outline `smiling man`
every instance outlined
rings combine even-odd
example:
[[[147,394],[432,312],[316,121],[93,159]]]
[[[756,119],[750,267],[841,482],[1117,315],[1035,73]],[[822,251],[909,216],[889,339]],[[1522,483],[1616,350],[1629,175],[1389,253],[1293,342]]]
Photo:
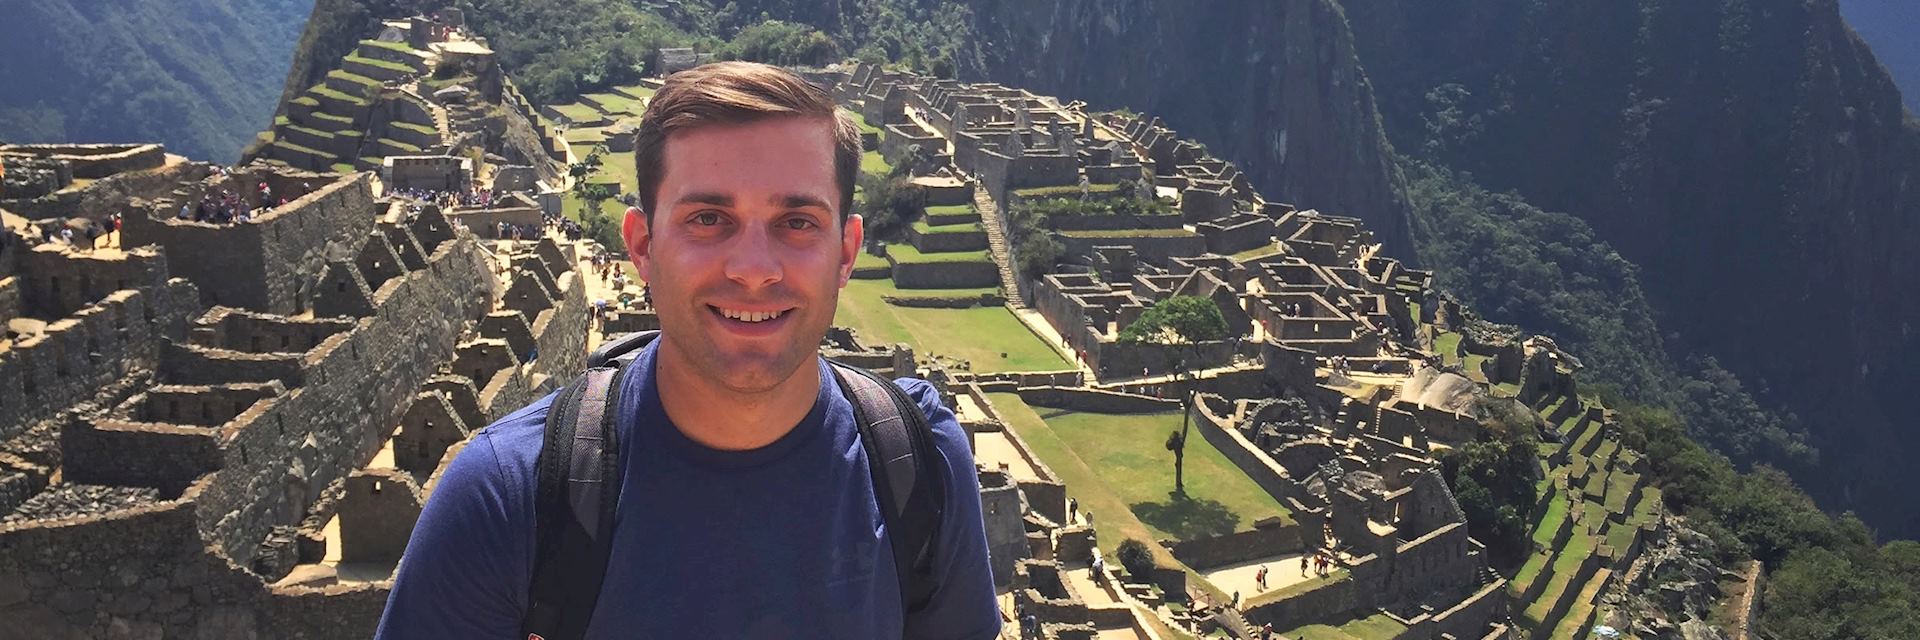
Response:
[[[543,441],[550,412],[564,411],[552,395],[483,429],[452,461],[432,494],[400,564],[379,632],[381,638],[993,638],[999,628],[975,472],[966,436],[928,383],[896,380],[931,446],[918,462],[943,508],[902,516],[869,458],[867,398],[851,400],[818,350],[862,241],[861,219],[849,213],[861,149],[857,129],[824,92],[787,71],[751,63],[718,63],[673,75],[650,103],[635,139],[641,207],[629,210],[622,232],[632,259],[651,288],[662,331],[620,370],[607,406],[617,460],[611,524],[588,528],[606,532],[604,579],[587,570],[557,577],[564,593],[592,595],[553,606],[565,634],[531,628],[535,576],[551,576],[547,546],[536,543]],[[893,521],[920,515],[930,535],[907,580],[892,548],[903,529]]]

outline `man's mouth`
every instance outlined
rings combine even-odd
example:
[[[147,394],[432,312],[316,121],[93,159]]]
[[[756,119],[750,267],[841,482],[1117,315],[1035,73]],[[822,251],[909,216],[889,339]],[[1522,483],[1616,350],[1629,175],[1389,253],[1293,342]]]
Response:
[[[791,308],[771,311],[760,311],[733,309],[712,305],[708,305],[711,310],[727,319],[748,323],[760,323],[779,319],[792,310]]]

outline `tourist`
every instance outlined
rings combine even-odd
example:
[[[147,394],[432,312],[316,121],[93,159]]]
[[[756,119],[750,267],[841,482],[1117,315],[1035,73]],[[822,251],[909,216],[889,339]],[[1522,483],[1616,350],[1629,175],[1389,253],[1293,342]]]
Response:
[[[1240,594],[1238,590],[1237,590],[1232,593],[1232,608],[1237,611],[1239,609],[1240,599]]]
[[[1309,570],[1310,556],[1307,554],[1302,554],[1300,558],[1301,562],[1301,576],[1304,577],[1308,576]]]
[[[1078,505],[1077,498],[1070,497],[1068,501],[1068,512],[1067,516],[1068,524],[1073,524],[1077,518]]]
[[[1266,591],[1266,585],[1267,569],[1265,565],[1261,565],[1257,571],[1255,577],[1258,589],[1261,591]]]
[[[569,393],[549,394],[477,431],[439,473],[395,573],[375,638],[517,638],[591,635],[595,637],[903,637],[903,629],[936,630],[944,637],[991,638],[1001,631],[973,456],[964,430],[927,382],[902,378],[886,396],[906,396],[905,421],[860,425],[835,368],[818,353],[839,301],[840,268],[856,258],[864,230],[850,215],[853,171],[841,176],[835,166],[857,166],[859,139],[827,93],[787,70],[751,63],[725,61],[674,74],[657,92],[635,134],[639,206],[627,210],[622,238],[643,280],[661,284],[657,334],[601,390],[619,402],[569,383]],[[896,527],[892,495],[846,500],[893,471],[845,453],[869,446],[858,434],[912,423],[933,450],[912,460],[943,507],[922,513],[930,530],[908,538],[917,516]],[[605,408],[603,424],[620,443],[619,456],[581,489],[620,491],[594,498],[606,510],[573,512],[569,500],[535,500],[535,494],[567,494],[570,447],[545,444],[547,415],[562,419]],[[584,568],[536,552],[536,542],[562,532],[537,521],[572,523],[597,515],[601,559]],[[891,554],[894,542],[932,547],[898,579]],[[729,318],[727,310],[783,313],[759,324]],[[561,475],[540,482],[540,462],[557,460]],[[720,210],[728,230],[714,235],[708,210]],[[765,606],[800,602],[833,602],[834,608]],[[605,573],[585,584],[570,569]],[[843,526],[850,522],[889,523],[877,529]],[[701,202],[700,194],[725,198],[727,206]],[[566,443],[606,454],[586,439]],[[756,568],[748,576],[715,564]],[[643,599],[670,593],[672,602]],[[530,610],[555,616],[526,619]]]

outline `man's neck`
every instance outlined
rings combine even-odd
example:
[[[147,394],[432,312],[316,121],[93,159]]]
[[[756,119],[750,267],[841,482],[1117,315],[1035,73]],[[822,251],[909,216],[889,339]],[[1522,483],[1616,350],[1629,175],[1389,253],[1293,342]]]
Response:
[[[724,387],[700,376],[697,370],[673,344],[664,342],[657,349],[655,379],[665,414],[682,434],[700,445],[717,450],[750,450],[768,445],[790,432],[810,411],[818,396],[820,381],[817,361],[809,360],[784,381],[766,392],[744,393]]]

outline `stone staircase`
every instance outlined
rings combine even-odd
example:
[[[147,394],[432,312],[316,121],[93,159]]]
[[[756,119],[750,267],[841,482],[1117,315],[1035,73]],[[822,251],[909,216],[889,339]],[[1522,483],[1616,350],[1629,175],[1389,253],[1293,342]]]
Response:
[[[1007,305],[1015,310],[1026,308],[1019,281],[1013,262],[1012,249],[1006,236],[1006,227],[991,196],[983,185],[977,182],[974,185],[974,206],[981,218],[982,225],[985,229],[991,254],[997,265],[1002,288],[1007,294]]]

